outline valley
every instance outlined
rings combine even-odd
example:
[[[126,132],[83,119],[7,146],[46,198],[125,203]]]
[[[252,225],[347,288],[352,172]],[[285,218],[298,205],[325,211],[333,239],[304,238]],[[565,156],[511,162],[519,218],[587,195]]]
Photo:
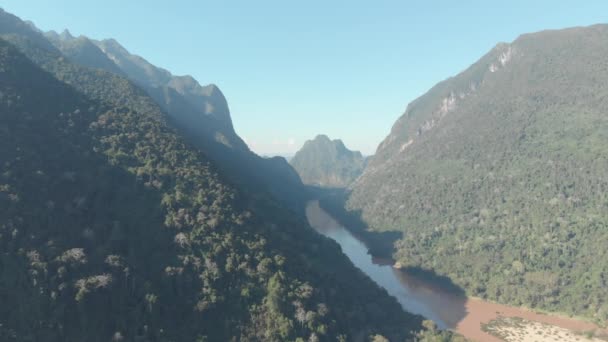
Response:
[[[519,341],[515,339],[503,339],[488,331],[484,326],[506,318],[523,319],[533,323],[534,332],[539,331],[539,325],[557,333],[564,341],[573,340],[567,337],[577,336],[580,341],[602,341],[591,336],[597,335],[608,339],[608,330],[605,330],[590,322],[553,314],[538,313],[532,310],[505,305],[467,296],[460,292],[447,289],[427,279],[397,268],[389,261],[375,258],[369,254],[367,245],[321,208],[318,201],[309,201],[306,212],[309,223],[315,230],[337,242],[353,264],[359,268],[390,294],[396,298],[405,310],[422,316],[433,321],[441,329],[450,329],[473,341],[484,342]],[[519,326],[512,325],[509,331],[514,337],[520,333],[524,337],[528,336],[527,326]],[[537,341],[560,341],[544,338]],[[584,337],[584,333],[590,333],[589,338]],[[531,341],[528,337],[520,341]]]
[[[433,40],[418,34],[388,38],[390,32],[406,35],[426,27],[426,20],[413,30],[391,25],[375,32],[374,26],[405,24],[406,6],[374,17],[370,7],[351,23],[332,13],[330,23],[317,21],[321,6],[303,19],[299,11],[274,13],[260,5],[236,19],[221,4],[179,6],[164,4],[173,17],[158,12],[156,22],[148,18],[155,6],[123,18],[142,35],[107,22],[124,14],[121,7],[89,31],[75,24],[86,36],[48,26],[71,24],[69,18],[43,13],[40,27],[0,8],[0,341],[15,342],[241,342],[608,342],[608,23],[537,31],[514,30],[506,37],[488,29],[492,44],[476,42],[470,30],[450,41],[456,45],[422,53],[425,46],[463,27],[463,22],[441,26]],[[75,17],[88,25],[98,14],[81,10]],[[77,11],[76,6],[55,6],[50,10]],[[20,9],[25,12],[45,6],[43,2]],[[149,61],[167,63],[178,75]],[[226,19],[218,17],[211,8],[227,11]],[[487,51],[472,59],[465,51]],[[308,37],[318,23],[324,30]],[[388,50],[373,49],[383,42]]]

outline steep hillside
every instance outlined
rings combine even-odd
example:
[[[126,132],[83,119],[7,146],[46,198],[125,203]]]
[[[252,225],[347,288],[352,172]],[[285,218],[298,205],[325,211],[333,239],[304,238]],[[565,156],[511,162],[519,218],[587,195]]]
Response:
[[[269,192],[275,197],[297,211],[303,211],[306,195],[298,175],[283,158],[264,159],[252,152],[234,130],[227,102],[221,91],[214,85],[202,86],[190,76],[174,76],[167,70],[154,66],[141,57],[130,53],[113,39],[98,41],[82,36],[74,38],[67,31],[59,35],[50,31],[46,35],[61,52],[71,61],[79,65],[107,71],[113,75],[124,76],[143,89],[170,118],[173,125],[179,129],[181,133],[205,152],[231,180],[248,188],[252,192]],[[41,44],[35,43],[24,35],[5,34],[10,30],[0,31],[0,34],[14,43],[30,57],[43,65],[57,64],[60,57]],[[12,26],[23,23],[6,12],[4,16],[0,15],[0,21],[10,22]],[[27,33],[40,39],[40,34],[35,29]],[[118,99],[123,98],[122,94],[114,94]],[[143,101],[148,102],[149,97]]]
[[[5,41],[0,40],[0,223],[0,299],[0,338],[4,341],[203,341],[251,340],[280,341],[304,338],[312,340],[363,339],[376,332],[398,340],[414,337],[410,331],[420,329],[420,319],[403,313],[397,303],[351,265],[333,242],[319,236],[262,195],[253,200],[224,180],[203,154],[185,142],[152,107],[128,105],[141,102],[133,94],[123,93],[125,107],[87,97],[34,64]],[[57,74],[80,85],[91,82],[85,89],[100,96],[116,87],[103,88],[113,79],[100,74],[78,74],[86,69],[65,64],[55,65]],[[93,75],[100,75],[101,82],[87,78]]]
[[[608,88],[605,81],[608,77],[608,25],[524,34],[510,44],[500,44],[461,74],[440,83],[409,105],[352,189],[348,208],[362,211],[363,218],[377,231],[399,230],[407,234],[397,243],[395,256],[402,264],[425,267],[449,276],[472,294],[503,302],[579,314],[605,321],[608,317],[608,191]]]
[[[365,158],[357,151],[351,151],[346,148],[341,140],[330,140],[326,135],[318,135],[315,139],[307,141],[304,145],[295,155],[290,161],[290,163],[298,173],[303,182],[306,184],[325,187],[346,187],[356,179],[361,173],[365,165]]]
[[[37,28],[35,28],[31,22],[25,22],[0,8],[0,32],[4,35],[17,36],[21,36],[25,37],[33,43],[47,50],[57,52],[57,49],[41,34]]]
[[[196,133],[210,137],[214,141],[239,150],[248,151],[247,146],[234,131],[231,120],[227,102],[219,89],[214,85],[202,86],[190,76],[174,76],[167,70],[154,66],[141,57],[130,53],[116,41],[112,39],[98,41],[82,36],[75,38],[66,29],[61,35],[53,31],[44,34],[58,50],[73,62],[80,65],[104,70],[121,76],[125,76],[147,91],[164,110],[185,127],[194,127]]]
[[[77,37],[73,37],[68,30],[66,30],[59,34],[54,31],[47,32],[45,36],[52,44],[60,50],[62,54],[68,57],[72,62],[92,68],[95,68],[108,71],[121,76],[127,76],[123,72],[103,51],[87,38],[83,36]]]
[[[168,71],[153,65],[143,58],[132,54],[114,39],[109,39],[100,41],[92,40],[130,79],[149,91],[152,96],[171,114],[175,113],[174,118],[182,121],[186,119],[183,112],[187,111],[190,117],[186,124],[197,126],[203,123],[209,124],[213,122],[216,127],[216,134],[222,134],[218,141],[234,148],[247,150],[247,147],[234,131],[227,102],[219,89],[214,85],[201,86],[192,76],[174,76]],[[180,112],[174,112],[171,106],[180,106]],[[204,121],[200,118],[213,119]]]

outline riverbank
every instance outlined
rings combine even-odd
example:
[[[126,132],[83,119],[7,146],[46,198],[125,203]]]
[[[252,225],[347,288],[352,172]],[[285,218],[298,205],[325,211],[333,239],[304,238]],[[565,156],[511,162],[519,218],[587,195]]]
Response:
[[[421,315],[436,322],[439,327],[452,330],[473,341],[486,342],[495,342],[506,341],[495,332],[486,328],[490,326],[498,327],[496,323],[505,318],[517,318],[532,323],[524,326],[526,330],[518,334],[513,330],[524,325],[516,325],[500,328],[501,333],[509,333],[513,341],[519,341],[514,338],[528,338],[529,329],[539,327],[536,323],[549,327],[547,331],[555,332],[557,336],[577,336],[578,341],[591,341],[589,332],[608,334],[607,331],[590,322],[563,316],[536,312],[528,309],[509,306],[488,301],[479,298],[467,297],[461,292],[450,291],[434,283],[424,276],[397,268],[398,264],[382,259],[373,258],[364,242],[321,208],[318,201],[310,201],[306,210],[308,221],[318,232],[335,240],[354,264],[397,299],[405,310]],[[531,339],[541,341],[552,341],[545,332],[545,339]],[[556,330],[550,327],[556,327],[563,330]]]
[[[467,313],[464,318],[451,328],[466,337],[478,341],[505,341],[504,339],[500,339],[484,329],[483,326],[495,321],[506,317],[523,319],[530,322],[535,322],[550,326],[561,328],[573,333],[572,336],[579,336],[581,341],[585,340],[585,333],[594,332],[593,334],[600,335],[607,332],[596,325],[589,322],[561,316],[549,314],[539,313],[529,310],[495,303],[475,298],[468,298],[465,302],[465,306]],[[536,339],[540,341],[543,339]]]

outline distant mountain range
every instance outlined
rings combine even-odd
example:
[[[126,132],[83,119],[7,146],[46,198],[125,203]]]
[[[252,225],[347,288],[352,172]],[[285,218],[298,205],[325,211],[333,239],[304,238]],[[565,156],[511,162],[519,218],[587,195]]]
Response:
[[[397,242],[394,256],[401,264],[431,269],[454,280],[471,294],[507,303],[581,315],[605,322],[608,314],[608,140],[608,24],[524,34],[511,43],[501,43],[463,72],[436,85],[424,95],[410,103],[352,188],[349,209],[360,210],[373,231],[402,231],[405,237]]]
[[[345,203],[351,214],[342,212],[360,230],[357,235],[373,242],[373,250],[383,249],[401,265],[450,281],[472,295],[514,305],[582,316],[605,325],[608,320],[608,51],[608,24],[526,34],[509,43],[501,43],[461,73],[439,83],[409,105],[370,160],[346,148],[342,142],[321,135],[306,143],[288,163],[283,157],[264,158],[253,153],[234,130],[227,100],[216,85],[202,85],[190,76],[176,76],[131,53],[113,39],[97,40],[64,32],[41,32],[36,26],[0,9],[0,304],[0,341],[370,341],[446,341],[453,336],[403,311],[399,303],[353,265],[334,242],[314,232],[303,220],[304,203],[322,193],[332,205]]]
[[[362,172],[365,165],[366,160],[360,152],[347,149],[341,140],[331,140],[325,135],[319,135],[312,140],[308,140],[289,162],[293,168],[297,171],[300,177],[305,184],[323,187],[344,188],[351,184]]]
[[[103,51],[103,42],[50,33],[48,39],[31,24],[0,10],[0,301],[0,341],[8,341],[298,341],[363,341],[372,336],[394,340],[414,340],[418,330],[425,330],[420,317],[405,313],[397,302],[360,271],[341,252],[337,244],[315,233],[297,213],[283,205],[299,203],[300,178],[283,158],[264,159],[250,152],[233,130],[223,95],[214,87],[201,87],[192,78],[177,78],[150,65],[110,41]]]
[[[295,171],[287,163],[282,157],[262,158],[253,153],[234,130],[227,101],[218,87],[213,84],[202,86],[191,76],[174,76],[168,71],[153,65],[143,58],[132,54],[114,39],[96,40],[84,36],[74,37],[66,30],[60,34],[52,31],[43,34],[52,45],[72,62],[87,67],[107,71],[127,78],[143,89],[167,113],[175,126],[192,142],[204,150],[231,179],[255,192],[268,191],[275,197],[286,203],[294,210],[299,210],[305,198],[301,182]]]

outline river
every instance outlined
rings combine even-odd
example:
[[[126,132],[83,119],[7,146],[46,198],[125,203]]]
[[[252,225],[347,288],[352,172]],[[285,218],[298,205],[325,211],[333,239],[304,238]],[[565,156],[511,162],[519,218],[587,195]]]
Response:
[[[389,294],[395,297],[406,311],[417,314],[434,321],[439,328],[453,330],[474,341],[492,342],[502,340],[482,330],[482,324],[487,323],[499,317],[516,317],[561,328],[580,332],[598,329],[594,324],[561,316],[541,314],[527,309],[508,306],[473,298],[469,298],[451,293],[427,281],[406,273],[374,258],[369,254],[367,246],[320,207],[318,201],[309,201],[306,210],[306,215],[310,224],[315,230],[337,242],[341,247],[344,254],[360,269],[380,286],[386,289]]]

